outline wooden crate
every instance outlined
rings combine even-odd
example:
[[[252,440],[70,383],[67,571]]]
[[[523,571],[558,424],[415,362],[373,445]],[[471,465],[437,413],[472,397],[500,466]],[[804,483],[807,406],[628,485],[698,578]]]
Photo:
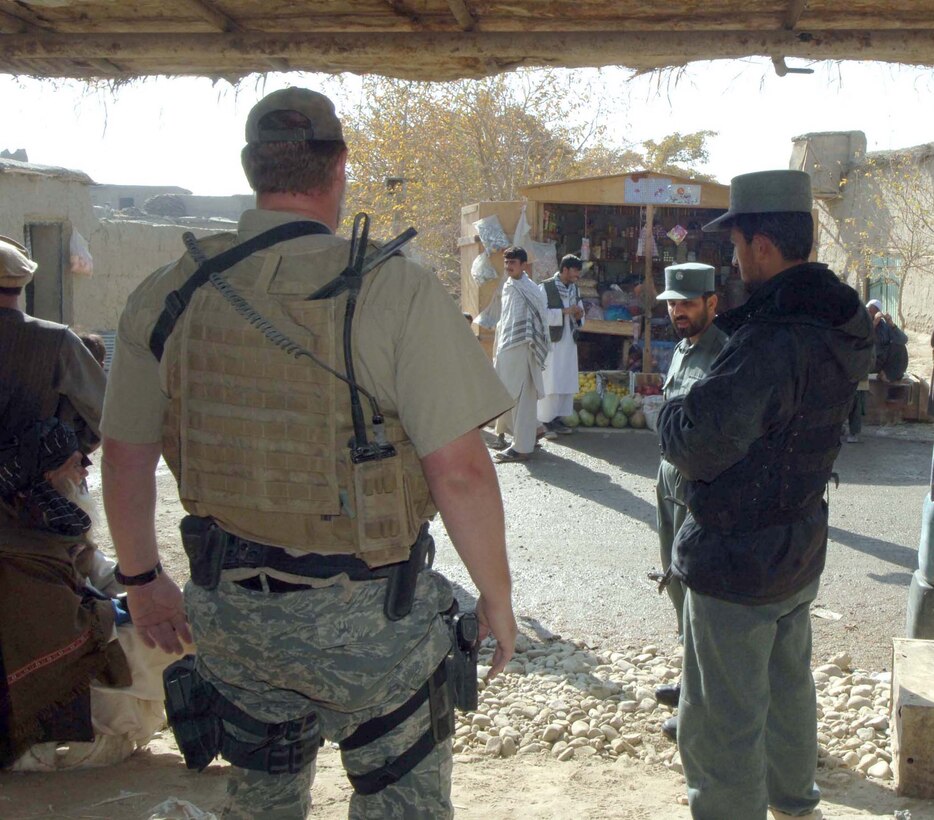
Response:
[[[893,642],[892,709],[892,730],[893,768],[897,795],[934,799],[934,641],[896,638]]]

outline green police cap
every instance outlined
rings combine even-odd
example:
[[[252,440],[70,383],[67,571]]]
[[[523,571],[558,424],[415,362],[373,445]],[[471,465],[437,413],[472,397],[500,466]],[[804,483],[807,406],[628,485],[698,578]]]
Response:
[[[336,114],[332,101],[322,94],[308,89],[292,87],[268,94],[254,106],[248,116],[245,128],[246,143],[326,141],[343,141],[341,124]],[[282,111],[293,111],[307,118],[308,124],[304,127],[277,128],[261,127],[260,122],[266,115]]]
[[[729,208],[727,212],[704,226],[702,230],[707,232],[731,227],[734,217],[741,214],[788,212],[810,213],[812,209],[811,177],[805,172],[789,170],[774,170],[746,174],[735,177],[731,180]]]
[[[665,267],[665,291],[657,296],[657,300],[689,300],[697,298],[706,293],[715,291],[715,270],[712,266],[701,263],[686,263]]]

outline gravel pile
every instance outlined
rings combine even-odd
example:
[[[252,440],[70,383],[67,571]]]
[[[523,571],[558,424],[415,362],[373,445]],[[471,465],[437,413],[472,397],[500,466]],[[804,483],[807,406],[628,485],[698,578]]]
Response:
[[[561,761],[594,757],[611,760],[627,759],[663,765],[677,772],[682,772],[677,746],[662,735],[659,727],[673,711],[655,702],[654,687],[680,679],[681,655],[666,655],[656,646],[628,647],[620,651],[592,650],[583,643],[558,639],[540,643],[520,634],[515,655],[503,674],[481,688],[478,712],[459,715],[453,750],[459,755],[479,754],[494,757],[549,754]],[[873,674],[851,669],[851,658],[843,653],[814,669],[818,703],[820,766],[829,769],[850,769],[883,781],[892,780],[889,723],[890,674]],[[483,646],[480,653],[480,678],[487,673],[492,650]]]

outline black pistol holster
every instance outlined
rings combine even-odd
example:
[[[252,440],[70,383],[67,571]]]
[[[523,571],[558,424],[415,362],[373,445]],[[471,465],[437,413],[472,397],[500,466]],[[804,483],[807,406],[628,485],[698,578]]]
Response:
[[[477,667],[479,643],[479,622],[475,612],[459,613],[456,599],[450,610],[444,616],[449,625],[452,641],[452,648],[446,660],[448,671],[447,675],[453,689],[455,706],[462,711],[475,711],[478,707]]]
[[[177,744],[189,769],[203,770],[219,755],[232,764],[242,768],[274,774],[298,773],[313,762],[322,743],[317,716],[312,712],[302,718],[275,724],[264,723],[248,715],[227,699],[196,670],[194,655],[187,655],[164,669],[163,677],[167,720],[175,735]],[[225,730],[225,722],[251,737],[245,740]]]
[[[182,544],[189,560],[192,583],[207,590],[214,590],[218,585],[223,567],[225,540],[226,533],[211,518],[191,515],[185,515],[182,520],[180,526]]]

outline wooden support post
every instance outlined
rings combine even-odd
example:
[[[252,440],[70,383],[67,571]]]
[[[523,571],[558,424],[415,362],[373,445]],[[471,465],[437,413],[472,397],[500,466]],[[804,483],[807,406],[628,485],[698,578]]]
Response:
[[[654,218],[654,205],[649,203],[646,207],[646,236],[643,248],[645,257],[643,289],[644,327],[643,350],[643,362],[642,369],[644,373],[651,372],[651,317],[654,306],[655,295],[654,282],[652,271],[652,261],[653,257],[652,250],[654,242],[653,226]]]
[[[934,642],[927,640],[912,640],[895,638],[893,642],[894,646],[892,672],[892,741],[895,790],[898,795],[926,798],[934,798]]]

